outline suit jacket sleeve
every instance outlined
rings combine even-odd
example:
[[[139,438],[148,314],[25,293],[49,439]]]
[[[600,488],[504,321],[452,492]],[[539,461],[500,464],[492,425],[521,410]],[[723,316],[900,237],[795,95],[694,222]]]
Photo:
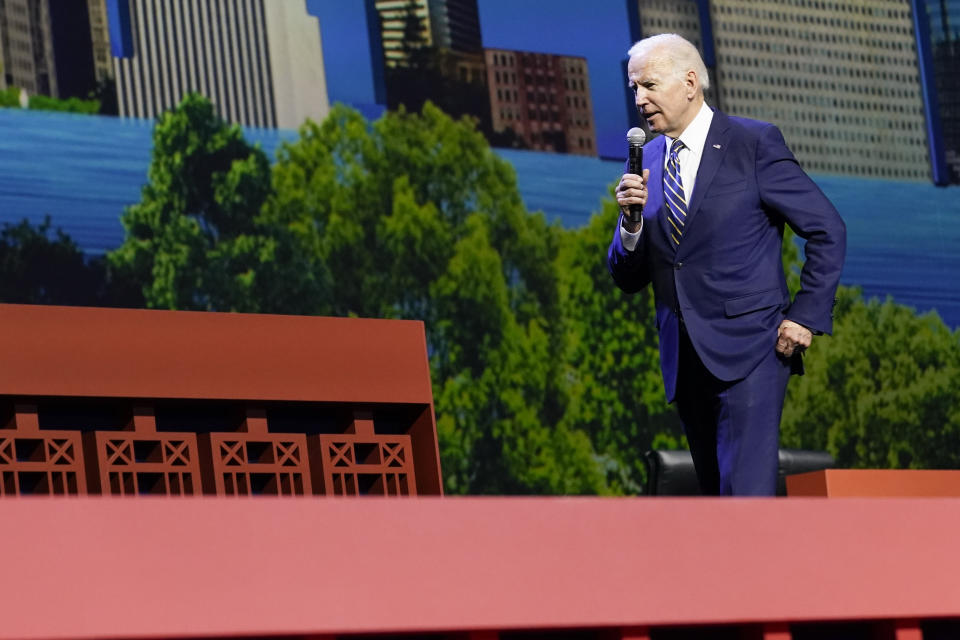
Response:
[[[801,287],[787,313],[787,318],[817,332],[830,333],[832,329],[832,310],[846,251],[846,234],[845,225],[836,209],[801,168],[788,148],[780,131],[771,124],[762,132],[758,146],[756,170],[761,200],[765,207],[779,214],[799,236],[805,239],[805,260],[801,273]]]
[[[613,239],[608,250],[608,268],[617,286],[626,292],[633,293],[641,290],[650,282],[651,278],[645,257],[645,239],[648,222],[644,221],[644,227],[634,251],[628,251],[623,245],[620,230],[623,220],[622,212],[615,227]]]

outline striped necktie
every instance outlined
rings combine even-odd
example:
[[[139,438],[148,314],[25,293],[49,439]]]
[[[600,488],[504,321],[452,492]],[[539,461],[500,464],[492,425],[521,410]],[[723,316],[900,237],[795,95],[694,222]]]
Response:
[[[664,189],[665,199],[669,212],[668,220],[671,226],[670,232],[674,245],[677,246],[683,233],[687,215],[687,206],[680,174],[678,152],[686,146],[679,138],[672,143],[664,177]]]

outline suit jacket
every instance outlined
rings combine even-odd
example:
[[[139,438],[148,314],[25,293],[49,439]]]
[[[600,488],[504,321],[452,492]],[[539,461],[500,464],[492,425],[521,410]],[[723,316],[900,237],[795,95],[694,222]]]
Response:
[[[618,223],[608,254],[608,267],[618,287],[632,293],[653,282],[662,371],[668,402],[675,397],[679,347],[679,318],[681,314],[691,342],[707,369],[719,379],[729,381],[743,378],[775,347],[778,327],[784,316],[816,332],[830,333],[832,326],[832,309],[844,258],[846,242],[845,225],[834,207],[796,162],[777,127],[768,123],[728,116],[715,110],[703,150],[683,234],[676,249],[670,239],[663,189],[665,138],[661,135],[645,146],[643,167],[650,170],[642,234],[636,249],[629,253],[622,245]],[[781,255],[784,222],[806,241],[800,291],[790,302]]]

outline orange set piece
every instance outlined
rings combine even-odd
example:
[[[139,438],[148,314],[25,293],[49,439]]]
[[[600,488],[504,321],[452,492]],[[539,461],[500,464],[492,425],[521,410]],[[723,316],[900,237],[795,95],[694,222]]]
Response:
[[[441,493],[439,461],[424,332],[421,322],[209,313],[0,305],[0,348],[6,364],[0,372],[0,496],[37,494],[180,495],[409,495]],[[292,411],[301,417],[292,421],[270,417]],[[103,413],[120,416],[101,424]],[[176,409],[176,420],[162,419]]]

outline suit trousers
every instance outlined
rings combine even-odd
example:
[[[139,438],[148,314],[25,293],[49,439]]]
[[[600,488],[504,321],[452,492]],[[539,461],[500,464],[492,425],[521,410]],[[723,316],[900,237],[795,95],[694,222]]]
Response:
[[[786,388],[791,371],[791,360],[776,352],[774,343],[770,345],[770,353],[744,378],[733,381],[721,381],[711,374],[700,360],[681,320],[676,404],[689,444],[701,490],[704,495],[739,495],[772,496],[776,494],[778,466],[779,428]]]

